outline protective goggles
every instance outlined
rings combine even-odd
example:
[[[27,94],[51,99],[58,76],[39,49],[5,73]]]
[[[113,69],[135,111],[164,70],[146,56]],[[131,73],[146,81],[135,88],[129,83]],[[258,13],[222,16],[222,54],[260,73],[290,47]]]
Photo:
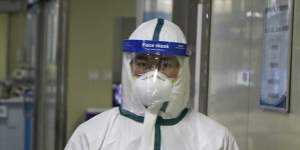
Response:
[[[153,41],[137,40],[125,40],[123,44],[123,51],[132,56],[133,59],[130,62],[131,70],[134,76],[140,76],[150,71],[156,70],[164,74],[170,78],[176,78],[178,74],[180,66],[179,59],[183,59],[191,54],[187,49],[187,45],[186,44],[170,42]]]
[[[177,57],[175,56],[165,55],[145,54],[138,54],[134,55],[133,53],[134,56],[130,63],[132,73],[136,76],[140,76],[146,73],[151,71],[156,70],[164,74],[168,77],[171,78],[175,78],[177,77],[180,66],[180,64]]]

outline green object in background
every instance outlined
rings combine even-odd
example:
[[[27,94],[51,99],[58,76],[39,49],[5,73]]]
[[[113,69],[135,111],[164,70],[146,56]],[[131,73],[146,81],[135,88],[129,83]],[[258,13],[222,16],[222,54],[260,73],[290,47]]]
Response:
[[[7,63],[6,65],[7,59],[7,23],[7,14],[0,14],[0,80],[2,80],[6,79],[6,69]]]

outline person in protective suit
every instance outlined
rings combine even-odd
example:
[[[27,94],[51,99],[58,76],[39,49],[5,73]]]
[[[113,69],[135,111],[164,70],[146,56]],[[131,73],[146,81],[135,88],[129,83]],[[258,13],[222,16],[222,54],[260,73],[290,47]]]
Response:
[[[194,111],[188,107],[190,82],[189,59],[190,54],[187,48],[186,40],[183,33],[178,26],[171,22],[163,19],[153,19],[140,25],[123,44],[122,88],[123,100],[121,107],[109,110],[98,115],[79,126],[73,134],[66,145],[65,150],[239,150],[234,138],[227,129],[215,121],[198,112]]]

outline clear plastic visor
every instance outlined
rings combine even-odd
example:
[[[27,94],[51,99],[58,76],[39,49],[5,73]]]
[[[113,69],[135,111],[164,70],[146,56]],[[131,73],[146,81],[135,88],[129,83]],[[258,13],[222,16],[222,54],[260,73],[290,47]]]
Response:
[[[177,78],[180,67],[180,63],[179,62],[180,56],[168,55],[164,55],[146,54],[133,54],[133,58],[130,62],[130,64],[131,70],[134,76],[139,76],[143,75],[148,72],[155,70],[156,70],[165,75],[169,78]]]

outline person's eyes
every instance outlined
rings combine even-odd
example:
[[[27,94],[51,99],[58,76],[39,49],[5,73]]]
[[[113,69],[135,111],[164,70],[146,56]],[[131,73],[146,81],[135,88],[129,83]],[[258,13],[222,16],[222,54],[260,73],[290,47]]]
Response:
[[[138,67],[146,68],[145,67],[147,66],[146,62],[140,61],[139,61],[135,63]]]
[[[163,68],[165,69],[174,68],[175,66],[173,63],[169,62],[164,62],[162,65]]]

